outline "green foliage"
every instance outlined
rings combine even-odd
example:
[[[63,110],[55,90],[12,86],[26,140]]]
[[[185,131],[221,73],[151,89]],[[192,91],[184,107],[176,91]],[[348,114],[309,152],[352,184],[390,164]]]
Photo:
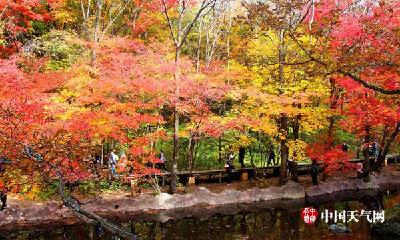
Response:
[[[90,181],[86,181],[80,182],[80,183],[78,187],[79,191],[82,193],[90,195],[95,195],[97,191],[96,181],[92,181],[88,180]]]
[[[338,143],[345,142],[349,144],[356,144],[356,139],[357,139],[355,135],[347,131],[340,129],[339,128],[336,132],[337,139],[341,142]]]
[[[153,187],[148,183],[144,183],[140,185],[140,188],[147,189],[153,189]]]
[[[40,201],[45,201],[50,199],[57,195],[59,186],[59,182],[57,181],[53,181],[49,183],[43,188],[38,192],[38,199],[42,200]]]
[[[36,54],[37,56],[50,58],[47,64],[47,68],[50,70],[57,70],[67,68],[74,64],[80,58],[85,57],[86,50],[82,44],[78,39],[76,34],[69,32],[57,30],[51,30],[50,32],[35,39],[31,45],[29,50]]]
[[[50,26],[47,24],[41,21],[33,21],[31,22],[33,30],[33,35],[37,36],[41,36],[49,32],[50,30]]]
[[[105,191],[110,190],[128,190],[129,188],[129,186],[120,181],[111,181],[113,182],[105,181],[101,181],[97,183],[98,187],[98,188],[94,190],[97,190],[98,192],[98,189],[105,190]]]

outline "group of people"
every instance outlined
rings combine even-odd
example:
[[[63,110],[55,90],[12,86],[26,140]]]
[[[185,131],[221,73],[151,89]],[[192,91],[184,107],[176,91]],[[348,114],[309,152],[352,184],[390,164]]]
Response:
[[[370,142],[365,143],[362,148],[363,157],[368,157],[371,165],[372,162],[377,162],[379,155],[379,146],[376,140],[375,141],[368,143]],[[364,174],[364,164],[362,163],[357,163],[357,174],[358,178],[362,178]]]
[[[227,183],[231,183],[233,175],[233,171],[235,168],[233,163],[235,156],[231,145],[229,149],[226,159],[225,166],[224,166],[228,176]],[[318,175],[321,171],[321,169],[318,164],[317,160],[313,159],[312,162],[310,170],[313,186],[318,184]],[[271,146],[269,153],[266,159],[267,161],[267,166],[276,165],[276,157],[275,152],[273,146]],[[245,167],[244,160],[245,155],[246,151],[244,147],[239,147],[239,153],[238,155],[239,159],[239,163],[243,169]],[[288,175],[294,174],[293,173],[294,165],[296,164],[294,160],[293,159],[289,159],[287,167]],[[346,150],[347,152],[348,148],[347,144],[342,145],[342,147],[347,149]]]
[[[232,146],[230,146],[228,152],[226,156],[226,161],[224,166],[228,176],[228,180],[227,178],[228,183],[231,183],[233,175],[233,171],[235,167],[233,162],[235,157],[234,152]],[[246,148],[242,146],[239,147],[238,157],[238,161],[242,168],[246,167],[244,163],[244,161],[246,153]],[[271,164],[276,165],[274,148],[271,146],[268,157],[267,158],[267,166],[270,166]]]
[[[115,149],[112,149],[108,155],[105,155],[102,159],[102,154],[98,153],[93,154],[95,155],[90,155],[89,158],[92,161],[93,165],[93,170],[95,174],[98,174],[98,168],[99,166],[104,164],[108,165],[109,168],[111,172],[111,175],[114,177],[118,176],[117,171],[117,166],[118,164],[123,165],[121,164],[126,165],[125,161],[126,157],[125,153],[123,151],[120,156],[117,154]],[[103,162],[105,159],[106,163]]]
[[[126,156],[124,152],[123,152],[119,155],[117,154],[115,149],[112,149],[108,156],[108,165],[110,169],[112,177],[113,176],[114,177],[118,176],[118,166],[120,166],[120,168],[123,164],[125,168],[126,166]],[[159,158],[159,162],[153,165],[158,169],[166,171],[166,158],[163,151],[161,150],[158,157]],[[129,173],[133,173],[133,169],[131,166]],[[147,167],[152,167],[151,164]]]
[[[276,157],[275,152],[273,146],[271,146],[269,153],[266,159],[267,161],[267,166],[274,165],[276,165]],[[238,161],[242,168],[246,168],[245,167],[244,161],[246,152],[246,148],[241,146],[240,148],[239,146]],[[230,146],[229,149],[227,156],[227,161],[225,165],[225,167],[228,167],[228,165],[232,165],[233,168],[233,165],[234,153],[232,149],[232,146]]]
[[[368,153],[369,157],[373,157],[375,161],[378,159],[379,151],[379,147],[377,141],[373,141],[373,142],[368,144]]]

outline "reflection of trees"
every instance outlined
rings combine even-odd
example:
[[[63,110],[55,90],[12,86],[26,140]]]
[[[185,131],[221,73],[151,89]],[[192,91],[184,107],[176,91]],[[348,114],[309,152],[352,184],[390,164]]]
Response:
[[[279,222],[280,230],[279,239],[283,240],[287,240],[291,239],[296,240],[300,238],[300,220],[299,222],[300,215],[300,211],[297,209],[285,210],[287,209],[281,209],[279,213]]]
[[[290,235],[290,239],[298,240],[299,238],[300,233],[299,232],[300,222],[299,220],[300,216],[300,212],[297,208],[296,210],[292,211],[289,212],[289,219]]]
[[[364,210],[385,210],[384,201],[383,195],[384,196],[382,192],[379,192],[377,195],[373,196],[364,196],[360,201],[362,204]],[[368,236],[373,239],[373,236],[370,227],[371,224],[366,220],[368,219],[363,218],[361,221],[362,226],[366,226],[367,232],[367,236]]]
[[[279,213],[279,228],[280,230],[279,239],[284,240],[290,239],[289,238],[289,223],[288,225],[289,219],[289,215],[287,210],[281,210]]]

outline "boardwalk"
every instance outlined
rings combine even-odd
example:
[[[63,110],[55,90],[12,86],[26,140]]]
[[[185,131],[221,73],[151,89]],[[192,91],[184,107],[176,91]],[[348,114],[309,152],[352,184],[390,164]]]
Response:
[[[273,176],[279,176],[279,171],[280,165],[272,165],[274,166],[260,167],[254,167],[238,168],[233,171],[234,176],[241,175],[245,174],[247,177],[251,177],[255,175],[260,176],[264,176],[272,173]],[[208,177],[209,181],[217,176],[219,183],[222,183],[223,177],[226,177],[227,173],[225,169],[217,169],[215,170],[208,170],[192,171],[191,173],[188,171],[181,171],[176,174],[181,178],[187,180],[190,175],[196,178],[204,177]],[[311,163],[298,163],[298,174],[300,175],[304,174],[308,174],[309,170],[311,166]],[[171,172],[165,172],[155,175],[161,179],[162,186],[164,186],[171,176]],[[400,155],[387,155],[386,159],[388,163],[396,162],[400,161]],[[354,164],[364,162],[364,159],[351,159],[352,160],[348,160]],[[134,176],[128,176],[128,178],[134,178]],[[320,165],[324,168],[323,164]]]

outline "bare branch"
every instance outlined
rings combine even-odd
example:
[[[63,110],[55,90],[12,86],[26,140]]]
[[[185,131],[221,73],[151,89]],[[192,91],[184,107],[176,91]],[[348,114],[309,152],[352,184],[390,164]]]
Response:
[[[170,34],[172,39],[176,46],[178,46],[178,43],[174,35],[173,26],[173,25],[168,13],[168,8],[165,0],[162,0],[163,3],[164,13],[167,19],[169,30],[170,28]]]
[[[82,15],[85,21],[86,21],[85,9],[84,8],[83,0],[80,0],[81,6]]]
[[[178,43],[178,48],[182,47],[182,46],[185,42],[188,35],[194,25],[194,24],[202,14],[204,10],[208,8],[211,4],[215,3],[216,0],[203,0],[200,7],[195,16],[186,26],[183,30],[182,38],[181,39],[180,43]],[[162,0],[164,1],[166,0]]]
[[[129,4],[133,1],[132,0],[128,0],[125,5],[121,7],[121,8],[118,12],[114,17],[115,18],[111,18],[111,12],[110,15],[110,19],[106,27],[103,31],[101,36],[99,37],[99,41],[101,41],[101,40],[104,36],[108,30],[113,24],[118,17],[124,12],[128,5]],[[142,6],[143,5],[139,6],[132,12],[134,13],[138,12],[141,8]]]

